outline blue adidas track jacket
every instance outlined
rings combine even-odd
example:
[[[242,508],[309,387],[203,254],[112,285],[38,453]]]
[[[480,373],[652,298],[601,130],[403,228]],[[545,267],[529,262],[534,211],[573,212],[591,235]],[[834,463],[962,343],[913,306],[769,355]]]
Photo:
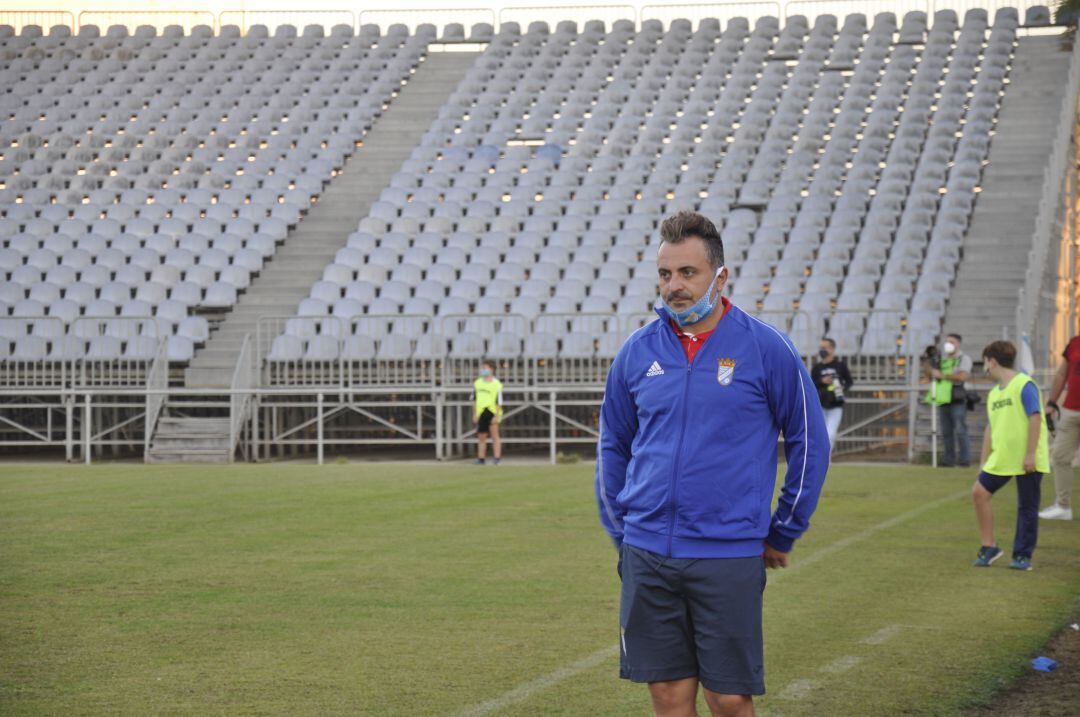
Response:
[[[635,332],[620,349],[609,372],[600,420],[596,488],[602,523],[618,547],[622,542],[663,555],[682,558],[752,557],[762,554],[764,542],[785,553],[806,530],[823,485],[830,454],[827,431],[811,378],[790,340],[778,330],[732,306],[689,364],[676,332],[664,316]],[[783,432],[788,471],[775,513],[769,517],[777,472],[779,433]]]

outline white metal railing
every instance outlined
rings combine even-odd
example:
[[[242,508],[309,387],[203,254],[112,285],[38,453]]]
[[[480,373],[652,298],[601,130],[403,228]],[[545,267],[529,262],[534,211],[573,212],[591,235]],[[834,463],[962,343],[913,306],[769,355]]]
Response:
[[[5,9],[0,11],[0,25],[6,25],[12,27],[17,34],[25,27],[30,26],[40,27],[45,31],[54,26],[61,26],[70,28],[73,32],[77,30],[78,25],[74,14],[68,11],[58,10],[24,9]]]
[[[168,389],[169,375],[169,366],[167,344],[166,340],[160,339],[158,345],[157,351],[147,375],[146,386],[146,404],[144,420],[144,456],[149,454],[153,434],[156,428],[157,422],[167,399],[167,394],[160,392]]]
[[[1070,151],[1077,122],[1077,104],[1080,87],[1080,42],[1074,42],[1063,98],[1048,164],[1044,172],[1041,194],[1031,248],[1028,255],[1028,263],[1023,286],[1019,290],[1015,324],[1016,332],[1015,339],[1019,341],[1025,335],[1034,336],[1047,261],[1061,198],[1061,191],[1065,180],[1068,163],[1074,161],[1074,153]]]
[[[497,24],[495,8],[441,7],[440,8],[422,9],[399,8],[395,9],[366,9],[359,12],[357,20],[359,27],[369,24],[374,24],[384,29],[393,24],[404,24],[412,33],[420,24],[433,24],[440,29],[451,22],[463,25],[466,38],[468,38],[471,27],[477,24],[488,24],[493,27]]]
[[[129,32],[133,32],[139,25],[151,25],[157,27],[163,27],[174,25],[182,27],[185,33],[190,33],[194,27],[206,26],[213,30],[217,29],[217,20],[215,14],[208,10],[200,9],[196,10],[141,10],[137,11],[115,10],[83,10],[78,15],[79,28],[91,25],[105,27],[117,25],[126,27]]]
[[[343,388],[309,387],[271,388],[245,387],[239,381],[234,389],[142,388],[108,389],[43,389],[33,393],[41,408],[66,409],[70,417],[81,408],[82,420],[77,427],[69,417],[61,438],[35,441],[36,446],[67,446],[69,459],[76,445],[81,448],[84,462],[89,464],[95,446],[143,446],[141,437],[136,441],[105,438],[106,429],[95,431],[93,410],[115,405],[132,405],[132,399],[146,399],[152,395],[189,398],[229,395],[237,409],[233,415],[240,417],[243,404],[249,406],[246,418],[231,423],[249,458],[259,457],[258,446],[303,446],[316,449],[321,464],[327,447],[400,446],[434,448],[436,458],[445,459],[464,449],[473,435],[471,419],[460,420],[471,413],[470,386],[367,387]],[[530,435],[506,435],[502,441],[508,445],[541,445],[548,448],[553,463],[559,445],[585,445],[594,443],[598,434],[594,419],[578,420],[567,409],[588,407],[594,417],[602,402],[604,385],[504,386],[507,427],[514,428],[512,418],[537,410],[545,417],[530,424]],[[906,384],[858,384],[849,394],[849,400],[882,418],[893,417],[907,405],[914,406],[927,387],[913,382]],[[873,432],[872,424],[880,418],[850,420],[840,433],[849,447],[904,446],[915,438],[914,433]],[[350,410],[370,419],[387,433],[384,437],[364,438],[327,434],[324,429],[333,418]],[[425,421],[420,430],[412,431],[378,416],[377,408],[410,409],[424,412]],[[308,411],[304,417],[285,424],[265,418],[260,426],[260,410],[249,410],[254,402],[264,410]],[[10,406],[1,400],[21,397],[11,389],[0,389],[0,409]],[[252,424],[245,442],[240,429],[247,420]],[[0,442],[4,448],[32,444],[25,442]]]
[[[254,368],[251,334],[246,334],[239,352],[230,387],[230,412],[229,461],[232,461],[239,443],[243,427],[248,418],[252,402],[254,398],[252,392],[256,387],[257,379]]]
[[[327,32],[337,25],[350,26],[355,34],[365,23],[378,23],[382,29],[399,22],[413,29],[421,23],[437,24],[460,23],[468,30],[470,24],[490,22],[497,29],[501,23],[518,22],[523,28],[533,21],[547,21],[552,27],[560,21],[571,20],[580,24],[595,19],[609,24],[619,19],[631,20],[638,28],[646,20],[658,20],[666,26],[676,19],[687,19],[696,25],[704,19],[716,19],[724,23],[735,17],[744,17],[752,22],[761,17],[775,17],[782,23],[791,16],[804,15],[811,21],[821,14],[846,15],[859,13],[872,17],[879,12],[892,12],[899,16],[910,11],[923,11],[931,18],[935,11],[951,9],[962,15],[968,10],[980,9],[992,14],[1001,8],[1016,8],[1022,20],[1030,7],[1054,5],[1046,0],[858,0],[748,0],[744,2],[710,2],[598,4],[526,4],[520,6],[412,8],[372,7],[357,12],[347,4],[298,10],[242,8],[213,11],[203,8],[168,10],[83,10],[77,14],[63,10],[16,9],[0,10],[0,25],[11,25],[18,31],[31,24],[47,29],[51,25],[67,26],[76,32],[85,25],[122,25],[132,30],[139,25],[156,26],[181,25],[187,33],[196,25],[205,25],[216,31],[227,25],[238,25],[244,34],[252,25],[266,25],[272,33],[279,25],[295,25],[299,31],[305,25],[322,25]]]
[[[256,25],[264,25],[271,35],[282,25],[294,25],[300,32],[305,25],[319,25],[329,30],[338,25],[348,26],[355,31],[357,27],[356,14],[349,10],[327,10],[315,9],[293,10],[270,10],[244,9],[221,11],[217,17],[218,29],[234,24],[239,27],[242,34],[246,34],[249,29]]]

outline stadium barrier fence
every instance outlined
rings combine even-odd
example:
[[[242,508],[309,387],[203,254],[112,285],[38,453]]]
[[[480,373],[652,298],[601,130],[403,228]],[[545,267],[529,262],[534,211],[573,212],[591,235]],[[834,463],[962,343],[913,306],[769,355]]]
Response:
[[[0,25],[10,25],[19,33],[25,26],[36,25],[46,30],[53,25],[67,26],[74,32],[87,25],[99,26],[122,25],[132,30],[141,25],[151,25],[160,29],[168,25],[181,25],[187,33],[196,25],[206,25],[217,31],[227,25],[237,25],[244,35],[253,25],[265,25],[271,33],[280,25],[295,25],[299,31],[306,25],[322,25],[328,33],[336,25],[350,26],[355,34],[363,24],[374,23],[384,28],[392,24],[404,24],[412,30],[421,24],[431,23],[441,27],[448,23],[474,24],[489,23],[496,27],[507,22],[518,22],[523,28],[533,21],[546,20],[552,28],[560,21],[572,20],[581,25],[590,20],[603,20],[609,25],[617,19],[631,20],[638,27],[647,20],[659,20],[666,26],[676,19],[687,19],[697,26],[703,19],[714,18],[724,23],[735,17],[745,17],[752,21],[763,16],[777,17],[781,22],[795,15],[806,16],[811,23],[822,14],[844,15],[861,13],[870,18],[881,12],[893,12],[900,16],[909,11],[923,11],[930,17],[939,10],[951,9],[960,14],[973,9],[986,10],[990,15],[1002,8],[1016,8],[1022,20],[1027,9],[1050,4],[1043,0],[1026,0],[1015,2],[1003,0],[829,0],[749,0],[744,2],[682,3],[652,3],[641,6],[592,4],[418,9],[375,7],[356,12],[342,8],[292,10],[228,9],[215,12],[203,8],[173,11],[137,10],[83,10],[76,15],[68,11],[36,9],[0,9]]]
[[[337,25],[345,25],[351,28],[354,32],[358,30],[357,17],[352,11],[346,10],[318,9],[290,10],[280,10],[239,9],[221,11],[217,16],[217,30],[229,25],[239,26],[241,34],[246,35],[250,27],[257,25],[264,25],[272,36],[278,27],[284,25],[294,25],[300,32],[305,25],[322,25],[327,32]]]
[[[186,34],[190,34],[191,30],[198,26],[206,26],[216,31],[218,29],[217,16],[208,9],[167,11],[163,10],[128,11],[118,10],[83,10],[78,15],[78,27],[95,26],[102,28],[117,25],[126,27],[129,32],[133,32],[139,25],[149,25],[160,28],[172,25],[180,25]]]
[[[4,428],[0,444],[10,456],[17,447],[64,448],[66,460],[90,462],[110,449],[113,456],[148,450],[155,423],[175,398],[181,410],[204,398],[207,406],[227,395],[231,441],[241,456],[252,462],[314,454],[321,464],[328,448],[380,447],[407,450],[410,457],[420,457],[415,449],[428,448],[439,461],[466,456],[475,433],[470,386],[358,387],[272,387],[244,386],[257,374],[241,357],[230,389],[184,389],[161,387],[160,372],[150,371],[146,386],[123,388],[76,387],[34,390],[31,394],[0,390],[0,423]],[[503,443],[544,448],[553,463],[560,447],[594,445],[598,437],[598,418],[604,387],[595,385],[505,386]],[[837,453],[881,454],[893,459],[915,458],[915,423],[920,398],[928,388],[914,379],[908,384],[861,384],[850,390]]]
[[[440,28],[451,23],[463,24],[467,38],[470,29],[474,24],[487,23],[494,27],[497,23],[497,11],[493,8],[465,7],[458,8],[450,7],[441,7],[437,9],[377,9],[360,10],[357,19],[357,29],[367,24],[375,24],[384,29],[392,24],[404,24],[412,33],[420,24],[433,24]]]
[[[68,27],[72,32],[76,32],[79,25],[74,14],[68,11],[31,9],[22,10],[16,9],[5,9],[0,11],[0,25],[6,25],[12,27],[16,33],[20,33],[24,27],[35,26],[45,29],[57,26]]]

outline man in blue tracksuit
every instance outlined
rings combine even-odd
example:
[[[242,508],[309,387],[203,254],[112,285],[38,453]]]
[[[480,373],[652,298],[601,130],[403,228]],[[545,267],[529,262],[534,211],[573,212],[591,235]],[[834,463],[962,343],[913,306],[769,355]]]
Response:
[[[707,217],[682,211],[663,221],[657,262],[660,293],[656,308],[660,318],[634,333],[621,348],[609,372],[600,420],[596,486],[601,522],[620,551],[619,570],[622,581],[620,614],[621,678],[648,683],[655,713],[664,717],[692,715],[699,682],[713,715],[753,715],[752,695],[764,694],[761,616],[766,567],[786,567],[793,542],[805,532],[819,496],[829,462],[829,439],[812,380],[789,338],[721,297],[727,278],[720,235]],[[770,511],[777,469],[777,441],[782,432],[788,471],[775,513]]]

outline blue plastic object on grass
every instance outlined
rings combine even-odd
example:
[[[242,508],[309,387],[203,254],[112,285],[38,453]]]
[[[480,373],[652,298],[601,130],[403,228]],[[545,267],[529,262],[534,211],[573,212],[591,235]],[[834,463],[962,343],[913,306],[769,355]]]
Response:
[[[1032,667],[1036,670],[1043,672],[1049,672],[1059,668],[1059,663],[1053,659],[1043,656],[1032,659]]]

